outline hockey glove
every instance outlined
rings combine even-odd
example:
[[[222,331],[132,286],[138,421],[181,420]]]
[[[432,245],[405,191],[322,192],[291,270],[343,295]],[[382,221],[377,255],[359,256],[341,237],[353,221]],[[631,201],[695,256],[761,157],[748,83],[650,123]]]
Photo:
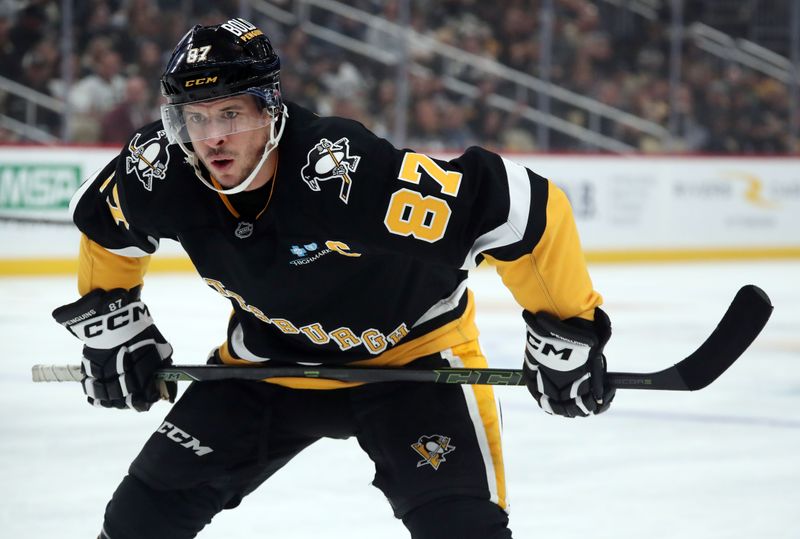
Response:
[[[177,383],[155,380],[152,375],[158,369],[171,364],[172,349],[155,326],[147,308],[140,298],[140,286],[129,291],[120,288],[107,291],[96,289],[75,302],[55,309],[52,314],[55,320],[84,342],[81,370],[83,375],[82,386],[90,404],[111,408],[133,408],[139,411],[147,411],[159,398],[166,398],[173,402],[177,391]]]
[[[594,322],[576,318],[562,321],[546,312],[534,314],[528,311],[522,312],[527,328],[527,339],[523,369],[528,389],[537,401],[540,407],[548,413],[568,417],[581,417],[604,412],[610,405],[615,393],[614,387],[604,387],[606,365],[603,349],[611,334],[610,318],[600,309],[596,308]]]

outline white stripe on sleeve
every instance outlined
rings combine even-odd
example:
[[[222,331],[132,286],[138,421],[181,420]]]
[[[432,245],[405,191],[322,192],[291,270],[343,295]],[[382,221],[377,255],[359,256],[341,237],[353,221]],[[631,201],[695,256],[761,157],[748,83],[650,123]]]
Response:
[[[527,171],[524,167],[505,158],[501,158],[505,168],[508,184],[510,201],[508,217],[505,223],[477,238],[467,255],[461,269],[468,270],[476,267],[475,258],[481,253],[492,248],[508,245],[522,239],[527,225],[530,210],[531,194],[531,187]]]

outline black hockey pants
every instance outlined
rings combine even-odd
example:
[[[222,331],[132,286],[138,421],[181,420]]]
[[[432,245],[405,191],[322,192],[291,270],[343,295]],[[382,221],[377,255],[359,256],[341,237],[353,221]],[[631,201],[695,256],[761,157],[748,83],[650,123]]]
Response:
[[[511,537],[504,510],[505,490],[499,444],[499,420],[491,389],[402,382],[373,384],[337,390],[297,390],[261,382],[227,381],[195,383],[187,389],[143,448],[107,506],[103,529],[108,539],[181,539],[194,537],[220,510],[232,508],[305,448],[321,438],[355,438],[376,467],[374,485],[384,492],[397,518],[402,519],[414,539],[457,537],[461,539],[498,539]],[[414,362],[417,366],[429,368],[442,366],[444,359],[438,354]],[[265,537],[269,536],[269,525],[265,525]]]

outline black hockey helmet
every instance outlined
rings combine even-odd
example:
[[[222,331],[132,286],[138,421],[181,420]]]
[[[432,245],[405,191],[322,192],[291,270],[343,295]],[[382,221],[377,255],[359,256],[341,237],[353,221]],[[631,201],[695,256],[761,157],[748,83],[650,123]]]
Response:
[[[161,108],[162,121],[169,142],[180,146],[199,179],[210,188],[228,195],[247,189],[272,151],[277,147],[286,124],[287,110],[282,101],[279,82],[280,60],[267,36],[253,24],[241,18],[235,18],[221,24],[207,26],[195,25],[180,41],[171,55],[161,80],[162,93],[168,101]],[[194,143],[205,138],[233,135],[263,128],[269,129],[268,136],[260,161],[243,181],[234,188],[218,189],[205,177],[203,168],[194,150]],[[256,99],[258,115],[235,114],[235,119],[226,114],[210,117],[198,112],[222,99],[240,100],[242,96],[250,96]]]
[[[182,38],[171,55],[161,80],[161,89],[169,104],[180,104],[220,97],[254,88],[274,89],[271,95],[265,95],[267,107],[277,111],[280,107],[279,77],[280,61],[267,36],[253,24],[241,18],[235,18],[224,23],[210,26],[196,25]]]

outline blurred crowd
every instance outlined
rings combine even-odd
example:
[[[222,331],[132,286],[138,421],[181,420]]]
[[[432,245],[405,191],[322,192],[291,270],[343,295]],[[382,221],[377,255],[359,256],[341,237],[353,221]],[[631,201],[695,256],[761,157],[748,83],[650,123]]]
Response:
[[[679,87],[670,88],[670,49],[668,15],[654,22],[610,3],[585,0],[554,0],[551,47],[546,52],[541,39],[540,0],[442,0],[434,2],[412,0],[408,23],[422,38],[412,39],[406,48],[392,29],[365,25],[353,19],[310,8],[311,22],[363,42],[384,59],[367,57],[334,46],[297,26],[284,25],[253,12],[252,19],[270,35],[282,61],[282,90],[285,97],[325,115],[351,116],[388,139],[404,131],[407,146],[426,150],[459,149],[475,143],[503,151],[541,151],[541,132],[529,113],[542,106],[542,97],[533,89],[487,73],[474,58],[486,58],[523,73],[550,80],[554,85],[674,130],[678,137],[677,145],[608,118],[593,117],[586,109],[552,97],[547,105],[557,118],[601,133],[644,152],[677,151],[749,154],[800,153],[790,134],[790,88],[776,80],[705,53],[687,41],[682,49]],[[216,24],[240,13],[239,0],[89,0],[73,3],[74,52],[69,59],[73,79],[67,87],[60,49],[61,19],[58,2],[43,0],[0,0],[0,74],[40,93],[69,103],[72,120],[67,130],[70,142],[118,144],[125,141],[135,128],[157,118],[161,100],[158,81],[167,57],[184,32],[193,24]],[[63,132],[62,115],[0,89],[0,113],[58,136]],[[391,58],[408,56],[408,104],[403,131],[397,127],[398,67]],[[352,0],[346,4],[392,22],[401,17],[397,0]],[[594,149],[591,144],[550,129],[546,149],[564,151]],[[439,54],[443,44],[471,53],[460,60]],[[0,127],[0,143],[20,140],[13,133]],[[292,11],[294,0],[279,0],[272,2]],[[496,107],[497,95],[514,106]],[[550,58],[549,69],[543,70],[542,58]]]

